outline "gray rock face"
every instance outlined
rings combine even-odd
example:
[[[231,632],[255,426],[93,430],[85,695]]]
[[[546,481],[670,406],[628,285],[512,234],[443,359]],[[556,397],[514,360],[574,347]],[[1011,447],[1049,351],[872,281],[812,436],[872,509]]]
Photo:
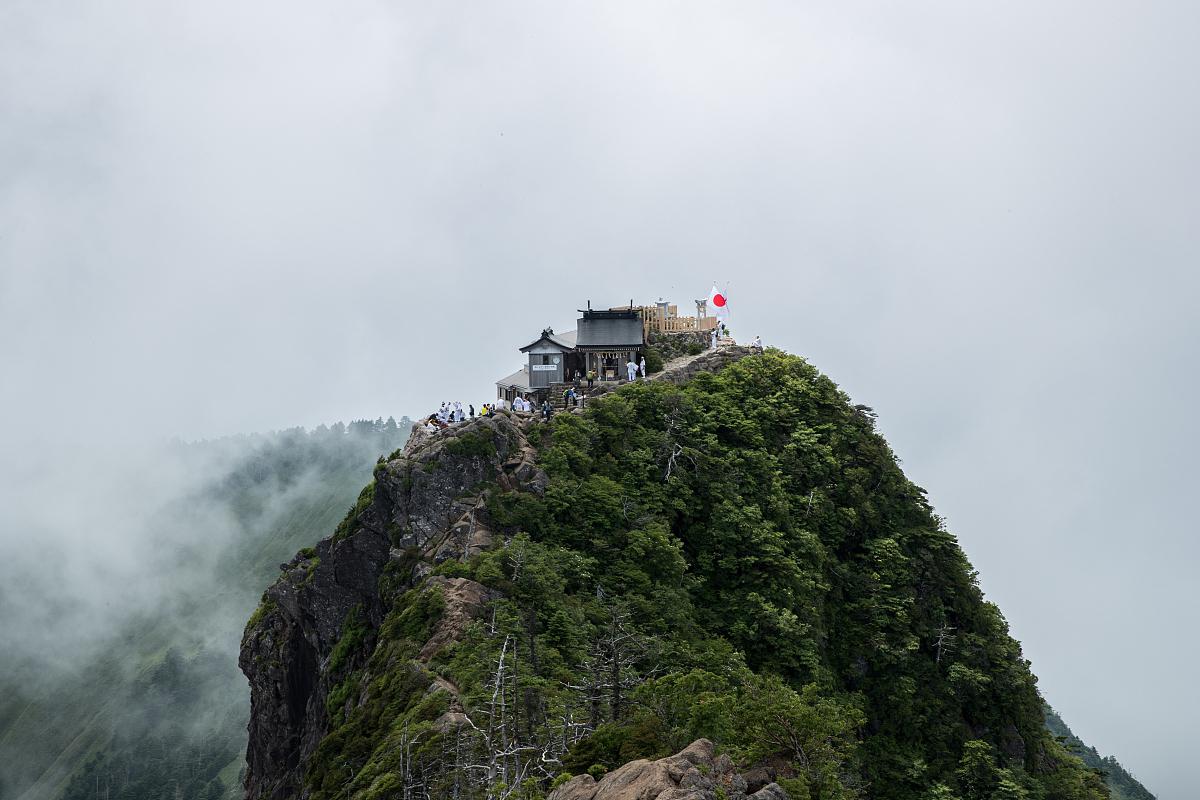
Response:
[[[709,349],[697,356],[682,358],[667,363],[661,372],[651,376],[649,380],[661,380],[677,384],[682,384],[701,372],[714,372],[744,357],[757,353],[753,347],[734,344],[723,344],[714,350]]]
[[[752,795],[750,800],[790,800],[787,794],[777,783],[770,783]]]
[[[589,775],[576,776],[552,792],[546,800],[745,800],[745,779],[736,773],[732,761],[725,755],[715,756],[713,743],[705,739],[699,739],[677,754],[656,761],[638,760],[630,762],[606,775],[598,783]],[[755,800],[789,800],[786,792],[774,782],[750,796]]]
[[[410,588],[438,562],[466,557],[490,546],[492,539],[481,497],[471,493],[488,480],[509,488],[539,491],[546,483],[520,422],[502,413],[411,438],[400,457],[376,468],[373,497],[346,531],[319,542],[312,557],[298,556],[283,566],[283,574],[265,594],[263,608],[244,633],[239,664],[252,686],[246,785],[248,799],[301,797],[303,766],[328,730],[325,700],[331,688],[360,663],[341,664],[337,674],[328,674],[329,656],[340,639],[349,614],[360,616],[369,649],[390,598],[382,596],[381,580],[389,566],[395,590]],[[426,658],[455,637],[487,599],[485,588],[465,579],[430,579],[446,595],[446,612],[422,654]]]

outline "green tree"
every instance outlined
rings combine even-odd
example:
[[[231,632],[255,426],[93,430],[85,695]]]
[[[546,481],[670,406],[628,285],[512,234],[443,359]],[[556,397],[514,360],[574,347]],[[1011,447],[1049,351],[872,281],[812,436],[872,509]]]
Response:
[[[808,684],[798,693],[776,677],[769,675],[752,679],[737,698],[736,728],[746,757],[751,762],[782,755],[795,764],[810,796],[816,800],[831,800],[858,796],[857,782],[853,779],[858,730],[865,722],[865,716],[850,702],[823,695],[815,684]]]
[[[1000,783],[1000,771],[996,765],[993,749],[987,742],[980,740],[973,740],[966,743],[955,774],[956,782],[960,795],[966,800],[991,800]]]

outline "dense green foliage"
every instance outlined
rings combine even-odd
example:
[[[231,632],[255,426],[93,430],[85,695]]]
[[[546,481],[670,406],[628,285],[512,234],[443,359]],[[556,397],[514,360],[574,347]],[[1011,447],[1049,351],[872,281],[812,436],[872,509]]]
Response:
[[[490,437],[477,433],[467,433],[458,436],[446,445],[446,452],[452,455],[467,457],[477,456],[486,458],[495,455],[496,448]]]
[[[189,541],[190,547],[209,547],[214,540],[230,543],[219,559],[206,561],[201,573],[190,550],[155,552],[164,579],[181,585],[164,608],[148,608],[115,631],[108,646],[80,665],[69,684],[3,674],[0,679],[0,797],[29,800],[136,800],[166,797],[194,798],[239,797],[249,703],[246,681],[237,669],[237,651],[244,622],[258,604],[260,591],[295,550],[329,533],[359,491],[378,455],[392,451],[407,437],[410,422],[364,420],[344,425],[180,445],[174,455],[203,480],[188,495],[158,509],[159,498],[141,498],[156,526],[173,533],[163,539]],[[222,521],[230,530],[212,531],[212,520]]]
[[[1107,797],[1103,782],[1045,731],[1035,679],[997,608],[984,600],[965,556],[874,428],[873,415],[800,359],[769,351],[679,387],[660,381],[633,384],[592,404],[583,415],[559,415],[535,436],[550,482],[545,494],[491,493],[488,510],[510,543],[464,564],[449,562],[439,569],[497,590],[491,619],[472,625],[458,643],[424,664],[412,659],[422,637],[385,624],[363,676],[388,688],[360,693],[358,705],[325,741],[308,774],[314,797],[386,797],[397,786],[419,780],[435,796],[452,779],[457,797],[473,786],[491,797],[536,796],[563,772],[601,773],[635,757],[665,755],[704,735],[745,763],[770,758],[788,765],[785,785],[794,798],[1078,799]],[[435,676],[460,689],[472,726],[444,736],[430,725],[437,704],[425,690]],[[411,613],[412,593],[398,598],[389,619]],[[411,696],[395,690],[404,681],[422,691]]]
[[[1076,736],[1057,713],[1047,705],[1046,710],[1046,724],[1049,731],[1068,749],[1079,756],[1088,767],[1103,772],[1113,800],[1155,800],[1154,796],[1112,756],[1101,756],[1096,749],[1087,745]]]
[[[646,372],[649,374],[655,374],[662,371],[664,363],[664,359],[659,350],[653,347],[645,347],[642,356],[646,363]]]

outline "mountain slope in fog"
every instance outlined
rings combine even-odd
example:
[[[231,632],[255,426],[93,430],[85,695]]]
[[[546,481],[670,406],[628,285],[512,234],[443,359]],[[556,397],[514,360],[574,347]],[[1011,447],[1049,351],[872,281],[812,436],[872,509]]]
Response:
[[[334,525],[351,505],[377,458],[402,445],[412,423],[389,419],[210,441],[172,446],[163,456],[163,470],[195,474],[197,483],[183,494],[133,498],[147,510],[128,537],[139,542],[153,571],[140,582],[156,585],[141,590],[157,601],[132,613],[113,612],[112,629],[85,657],[70,657],[71,634],[63,633],[65,667],[58,671],[39,670],[40,658],[53,659],[52,653],[6,655],[0,683],[0,799],[188,797],[209,798],[237,795],[246,737],[247,688],[235,665],[242,622],[259,600],[255,588],[271,580],[284,559]],[[108,590],[87,589],[85,601],[104,608],[128,588],[100,577],[96,584]],[[94,535],[118,543],[127,532],[105,529],[105,519],[96,519]],[[62,596],[37,598],[39,603],[64,605],[64,620],[75,601],[68,590]]]
[[[1047,705],[1046,712],[1046,724],[1051,733],[1066,745],[1070,751],[1078,755],[1087,766],[1103,773],[1113,800],[1155,800],[1155,796],[1147,789],[1112,756],[1101,756],[1095,748],[1088,745],[1076,736],[1057,712]]]

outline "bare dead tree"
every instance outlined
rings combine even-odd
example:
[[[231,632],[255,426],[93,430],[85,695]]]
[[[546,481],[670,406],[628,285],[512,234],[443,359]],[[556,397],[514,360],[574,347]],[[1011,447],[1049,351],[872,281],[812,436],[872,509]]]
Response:
[[[493,688],[488,713],[488,725],[485,736],[485,745],[489,759],[487,776],[489,784],[504,778],[504,766],[503,754],[508,748],[508,731],[505,722],[506,700],[505,661],[511,637],[506,634],[499,656],[492,684]]]
[[[687,448],[677,440],[682,426],[682,409],[676,405],[668,414],[664,415],[666,425],[663,454],[666,460],[663,480],[667,482],[680,465],[681,460],[685,459],[691,463],[692,467],[696,468],[696,460],[692,453],[692,448]]]
[[[581,666],[584,680],[580,683],[568,683],[565,687],[585,702],[589,710],[587,726],[593,730],[604,722],[603,709],[607,685],[604,680],[605,668],[603,649],[597,645],[593,645]]]
[[[568,685],[569,689],[579,694],[586,702],[589,709],[589,724],[593,729],[608,720],[617,720],[623,717],[628,694],[647,678],[637,667],[647,654],[646,640],[629,625],[629,613],[621,607],[613,606],[610,611],[610,618],[597,640],[593,642],[581,667],[584,679],[581,683]]]
[[[525,549],[522,545],[521,547],[511,547],[509,555],[509,564],[511,572],[511,581],[514,585],[519,582],[520,574],[525,562],[526,554]]]
[[[952,651],[955,645],[954,627],[944,624],[939,627],[937,638],[935,642],[936,656],[935,663],[940,664],[944,653],[948,653]]]
[[[410,732],[407,720],[402,729],[398,743],[401,779],[401,800],[420,800],[427,794],[425,776],[425,765],[416,762],[413,751],[414,746],[419,739],[432,730],[427,728],[414,734]]]
[[[623,717],[626,690],[631,689],[641,682],[639,677],[632,672],[637,661],[642,654],[641,639],[628,624],[628,613],[622,609],[614,609],[607,633],[602,643],[607,651],[609,672],[610,700],[611,719],[615,721]]]
[[[483,682],[483,696],[466,707],[452,737],[446,733],[440,759],[424,753],[425,764],[417,765],[416,746],[402,735],[400,742],[413,750],[402,757],[407,776],[395,800],[514,800],[530,781],[544,781],[561,771],[562,760],[571,747],[606,721],[620,719],[628,714],[630,693],[647,678],[650,642],[633,627],[629,610],[611,603],[607,620],[599,628],[573,683],[563,683],[561,692],[547,694],[539,687],[537,617],[531,609],[518,609],[514,616],[494,606],[490,621],[482,631],[496,646],[491,668]],[[528,565],[523,552],[510,553],[509,573],[519,579]],[[427,769],[436,761],[439,769],[433,773],[419,773],[418,766]]]

